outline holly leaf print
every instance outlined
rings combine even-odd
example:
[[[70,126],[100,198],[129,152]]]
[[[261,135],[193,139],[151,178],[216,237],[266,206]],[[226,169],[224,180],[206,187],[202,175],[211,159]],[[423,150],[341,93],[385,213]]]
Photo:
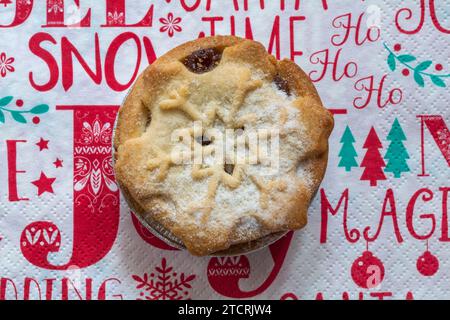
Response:
[[[35,114],[42,114],[48,112],[49,108],[49,106],[45,104],[41,104],[34,107],[30,110],[30,113]]]
[[[423,76],[417,71],[415,72],[414,73],[414,79],[419,86],[421,87],[425,87],[425,84]]]
[[[391,71],[395,71],[396,69],[396,62],[394,54],[390,54],[387,61],[389,67]]]
[[[20,112],[12,111],[11,114],[13,118],[16,122],[23,123],[27,123],[27,120],[26,119]]]
[[[423,71],[427,69],[432,65],[432,61],[428,60],[429,61],[425,61],[419,64],[415,69],[417,71]]]
[[[420,62],[414,55],[408,54],[403,54],[397,55],[394,51],[401,51],[401,44],[396,44],[392,50],[385,42],[384,46],[389,54],[387,62],[391,71],[394,71],[402,66],[406,67],[402,72],[404,76],[408,76],[410,74],[409,70],[411,70],[413,74],[414,81],[421,87],[425,87],[426,83],[429,79],[434,86],[443,88],[447,87],[446,82],[446,78],[450,78],[450,74],[434,73],[430,71],[427,72],[430,68],[434,64],[432,60],[428,60]],[[444,67],[440,64],[436,64],[436,71],[442,71]],[[413,66],[411,62],[416,62]]]
[[[0,100],[0,106],[6,106],[12,101],[13,97],[11,96],[7,96],[1,99]]]
[[[29,110],[19,109],[21,110],[15,110],[8,108],[8,106],[14,98],[13,96],[6,96],[0,99],[0,124],[6,123],[6,114],[10,114],[11,118],[18,123],[24,124],[28,123],[26,116],[30,114],[35,114],[35,115],[47,113],[49,110],[49,106],[46,104],[39,104],[35,106]],[[22,107],[23,101],[18,99],[16,103],[18,107]],[[18,104],[20,100],[22,104]],[[36,124],[40,122],[38,121]]]
[[[433,83],[437,86],[442,87],[446,87],[446,84],[445,83],[440,77],[432,75],[433,76],[430,76],[431,79]]]
[[[410,55],[401,55],[397,57],[400,62],[405,63],[411,62],[416,60],[416,58],[414,56]]]

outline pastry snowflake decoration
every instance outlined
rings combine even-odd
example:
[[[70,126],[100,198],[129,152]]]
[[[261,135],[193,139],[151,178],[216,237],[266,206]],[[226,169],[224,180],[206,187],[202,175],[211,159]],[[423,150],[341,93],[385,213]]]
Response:
[[[328,152],[328,138],[334,124],[329,112],[323,108],[315,88],[300,68],[288,60],[278,61],[268,54],[259,43],[234,37],[221,36],[196,40],[174,49],[159,59],[141,75],[120,110],[114,143],[116,152],[116,176],[126,198],[137,214],[150,223],[158,223],[183,243],[190,252],[196,255],[204,255],[231,250],[235,252],[239,246],[250,248],[249,244],[270,234],[302,228],[306,223],[307,209],[324,175]]]

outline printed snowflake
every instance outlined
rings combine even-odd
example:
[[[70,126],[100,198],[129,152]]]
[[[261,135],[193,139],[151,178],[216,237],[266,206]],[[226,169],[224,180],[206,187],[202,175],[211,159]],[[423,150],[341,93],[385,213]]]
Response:
[[[161,262],[161,266],[155,268],[156,273],[144,274],[142,278],[137,275],[133,275],[132,277],[137,283],[136,288],[140,290],[140,297],[136,300],[178,300],[189,299],[189,291],[192,287],[190,282],[196,278],[195,274],[186,277],[184,273],[178,274],[173,271],[173,267],[167,266],[166,258],[163,258]]]
[[[179,17],[174,18],[173,13],[169,13],[167,17],[168,18],[160,18],[159,20],[162,25],[161,29],[160,27],[160,32],[167,32],[169,36],[169,37],[173,37],[176,31],[177,32],[181,32],[182,28],[179,24],[181,23],[182,19],[183,18]]]
[[[7,73],[10,72],[14,72],[15,70],[13,63],[15,60],[15,58],[6,56],[6,53],[2,52],[1,54],[0,52],[0,75],[2,78],[6,77]]]
[[[10,0],[0,0],[0,5],[4,5],[2,6],[6,7],[13,2]]]

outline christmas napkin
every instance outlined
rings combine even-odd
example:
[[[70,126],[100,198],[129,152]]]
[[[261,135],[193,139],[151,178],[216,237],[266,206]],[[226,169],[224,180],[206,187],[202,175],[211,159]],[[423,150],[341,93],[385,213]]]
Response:
[[[201,299],[218,298],[306,299],[441,299],[450,297],[450,235],[449,231],[450,121],[449,101],[450,71],[450,4],[444,1],[427,0],[403,2],[386,0],[167,0],[163,1],[113,0],[98,1],[80,0],[0,0],[0,299]],[[304,229],[287,235],[269,247],[252,254],[224,258],[212,257],[196,258],[165,244],[140,225],[120,195],[113,173],[111,159],[111,137],[117,109],[139,73],[168,50],[188,40],[215,34],[233,34],[261,41],[275,57],[292,59],[306,71],[316,86],[326,107],[334,114],[336,126],[331,137],[328,168],[324,181],[309,211],[309,223]]]

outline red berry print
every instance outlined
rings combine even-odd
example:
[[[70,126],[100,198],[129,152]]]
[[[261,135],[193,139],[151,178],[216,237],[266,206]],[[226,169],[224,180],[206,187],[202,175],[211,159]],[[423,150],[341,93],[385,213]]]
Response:
[[[394,49],[396,52],[397,52],[401,50],[401,45],[399,44],[395,44]]]
[[[442,64],[437,64],[435,67],[436,70],[438,71],[442,71],[443,69],[443,68]]]
[[[402,73],[404,76],[409,76],[410,72],[408,69],[404,69],[403,68]]]
[[[40,118],[36,116],[32,118],[32,122],[35,124],[39,124],[40,122]]]
[[[22,107],[24,103],[22,99],[18,99],[16,102],[16,104],[18,107]]]

